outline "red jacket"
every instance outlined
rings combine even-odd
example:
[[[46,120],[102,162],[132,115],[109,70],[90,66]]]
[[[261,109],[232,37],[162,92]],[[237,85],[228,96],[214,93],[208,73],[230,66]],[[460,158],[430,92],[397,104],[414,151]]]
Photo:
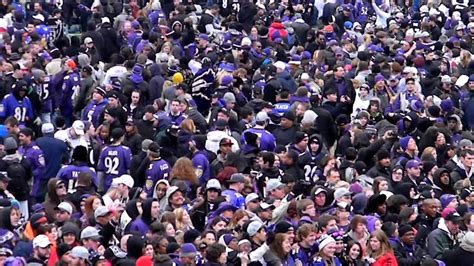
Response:
[[[391,252],[387,252],[382,256],[377,259],[371,266],[398,266],[398,263],[393,253]]]
[[[278,22],[274,22],[270,25],[269,32],[269,38],[272,42],[273,40],[273,34],[278,31],[280,36],[278,37],[282,39],[287,39],[288,35],[288,32],[283,24]]]

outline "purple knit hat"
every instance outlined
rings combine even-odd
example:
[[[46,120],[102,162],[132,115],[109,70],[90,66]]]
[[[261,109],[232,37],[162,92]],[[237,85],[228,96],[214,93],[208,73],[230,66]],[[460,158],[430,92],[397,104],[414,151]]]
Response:
[[[399,142],[400,144],[400,146],[404,152],[406,150],[409,142],[412,138],[411,136],[407,136],[402,138],[401,138]]]
[[[454,105],[451,99],[449,98],[442,100],[440,105],[441,109],[445,112],[449,112],[448,113],[452,111],[454,106]]]
[[[440,199],[441,203],[441,206],[443,209],[453,201],[456,200],[457,196],[452,194],[446,194],[442,195]]]
[[[376,230],[375,225],[377,220],[381,220],[380,219],[374,216],[366,216],[367,222],[367,228],[370,234],[371,234]]]
[[[377,83],[377,82],[385,80],[385,78],[382,74],[378,74],[376,75],[374,81],[375,79],[375,83]]]

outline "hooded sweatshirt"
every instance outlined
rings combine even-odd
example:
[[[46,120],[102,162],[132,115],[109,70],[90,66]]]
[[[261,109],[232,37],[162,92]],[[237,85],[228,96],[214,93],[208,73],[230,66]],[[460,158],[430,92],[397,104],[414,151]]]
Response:
[[[55,208],[59,203],[63,201],[63,199],[60,199],[58,195],[56,193],[56,184],[58,180],[57,178],[53,178],[48,182],[47,189],[47,199],[44,204],[45,210],[48,220],[49,221],[54,221],[56,213]]]
[[[139,211],[137,207],[137,200],[132,200],[127,203],[125,210],[130,218],[131,218],[131,221],[126,225],[125,230],[126,233],[137,233],[141,235],[145,235],[148,231],[149,229],[147,225],[142,219],[140,215]]]

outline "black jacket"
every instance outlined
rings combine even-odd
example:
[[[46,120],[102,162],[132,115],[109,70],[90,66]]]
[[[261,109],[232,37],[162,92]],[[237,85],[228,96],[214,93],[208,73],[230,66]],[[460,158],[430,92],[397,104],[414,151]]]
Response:
[[[103,60],[107,62],[109,61],[111,55],[118,52],[120,47],[118,41],[118,35],[114,28],[108,23],[104,24],[102,24],[101,28],[97,31],[102,35],[104,42],[106,45],[107,49],[99,50],[100,53]]]
[[[415,244],[413,248],[406,247],[401,241],[397,241],[396,245],[393,246],[395,258],[396,256],[398,263],[399,266],[419,266],[424,256],[426,255],[426,251],[420,246]]]
[[[209,214],[217,209],[220,203],[221,203],[227,200],[222,196],[219,196],[214,203],[213,202],[212,208],[207,199],[207,198],[200,204],[191,210],[191,220],[197,231],[204,231],[207,220],[207,218]]]
[[[143,138],[142,136],[137,133],[135,133],[131,135],[126,134],[124,142],[124,145],[128,146],[131,150],[132,154],[134,155],[138,154],[141,150],[141,145]]]
[[[445,255],[443,260],[446,264],[446,266],[453,266],[468,265],[472,265],[474,261],[474,251],[472,246],[471,245],[471,250],[466,250],[461,247],[455,248],[454,250],[448,251]]]
[[[279,145],[287,145],[291,143],[294,139],[294,137],[297,131],[298,131],[298,127],[297,126],[293,126],[293,127],[287,129],[281,128],[282,127],[276,129],[272,132],[276,140],[276,143]]]
[[[390,169],[387,167],[383,167],[378,163],[370,169],[367,173],[367,175],[374,178],[380,176],[390,179],[391,177]]]
[[[447,252],[455,248],[457,243],[448,235],[448,232],[440,228],[437,228],[431,232],[428,236],[427,241],[428,252],[431,257],[435,259],[442,260]],[[440,221],[441,224],[444,221]]]
[[[7,189],[9,192],[13,194],[18,201],[24,201],[28,199],[30,190],[28,182],[32,177],[32,171],[30,163],[26,160],[21,158],[21,156],[17,155],[5,155],[0,162],[0,172],[6,172],[8,177],[12,179],[9,183]]]

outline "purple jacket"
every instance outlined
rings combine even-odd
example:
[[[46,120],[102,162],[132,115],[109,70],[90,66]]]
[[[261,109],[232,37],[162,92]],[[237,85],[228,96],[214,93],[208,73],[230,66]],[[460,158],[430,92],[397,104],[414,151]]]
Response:
[[[22,156],[30,162],[32,169],[33,176],[34,180],[32,191],[32,196],[36,196],[38,192],[40,179],[43,178],[43,174],[45,169],[45,161],[42,150],[37,146],[35,142],[32,142],[30,145],[20,146],[18,150],[20,155]]]

